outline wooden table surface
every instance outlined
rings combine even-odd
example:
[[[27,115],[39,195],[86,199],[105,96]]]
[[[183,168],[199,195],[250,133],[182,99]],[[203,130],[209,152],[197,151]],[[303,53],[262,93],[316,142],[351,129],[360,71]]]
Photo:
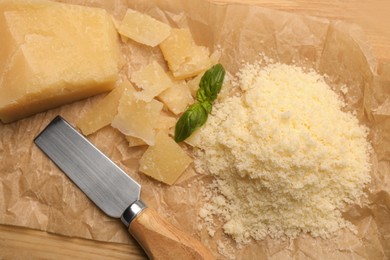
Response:
[[[71,238],[45,232],[19,227],[0,225],[0,259],[110,259],[146,259],[145,255],[138,245],[132,245],[98,242],[90,240],[75,238]],[[335,0],[212,0],[216,2],[230,2],[251,4],[294,13],[311,15],[325,18],[342,20],[360,25],[366,33],[367,38],[373,49],[373,53],[379,61],[390,63],[390,0],[349,0],[345,1]]]

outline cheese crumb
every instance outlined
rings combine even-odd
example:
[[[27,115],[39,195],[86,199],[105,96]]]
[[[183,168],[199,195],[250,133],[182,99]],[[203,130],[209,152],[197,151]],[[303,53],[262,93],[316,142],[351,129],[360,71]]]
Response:
[[[219,216],[223,223],[223,231],[234,239],[239,246],[253,240],[262,240],[268,235],[273,238],[296,237],[302,233],[309,233],[314,237],[327,238],[341,228],[353,228],[352,224],[342,218],[341,212],[347,204],[358,203],[363,194],[363,188],[370,180],[370,146],[367,140],[368,129],[360,125],[354,114],[341,111],[345,104],[326,83],[323,77],[312,71],[306,72],[300,67],[275,63],[262,67],[259,63],[245,65],[238,75],[238,82],[243,94],[228,97],[216,103],[204,127],[200,129],[194,145],[198,148],[196,152],[196,169],[201,168],[215,177],[215,181],[204,189],[206,203],[199,213],[209,228],[214,225],[212,216]]]

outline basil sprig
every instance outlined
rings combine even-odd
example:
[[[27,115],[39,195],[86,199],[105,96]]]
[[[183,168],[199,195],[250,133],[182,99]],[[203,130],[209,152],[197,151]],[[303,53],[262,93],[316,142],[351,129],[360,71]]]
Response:
[[[211,104],[217,97],[217,96],[221,89],[225,74],[225,70],[221,64],[217,64],[205,72],[205,74],[203,75],[199,84],[199,88],[196,94],[196,97],[199,102],[209,101]]]
[[[176,124],[175,131],[175,141],[179,142],[183,141],[191,135],[195,130],[203,125],[207,121],[208,115],[212,110],[212,105],[221,89],[225,74],[225,70],[221,64],[217,64],[212,67],[204,73],[199,84],[199,88],[196,94],[196,98],[198,102],[193,104],[185,111]]]
[[[185,111],[176,124],[175,131],[175,140],[176,142],[180,142],[184,140],[191,135],[194,130],[203,125],[206,121],[208,117],[208,113],[204,107],[199,103],[196,103],[192,105]]]

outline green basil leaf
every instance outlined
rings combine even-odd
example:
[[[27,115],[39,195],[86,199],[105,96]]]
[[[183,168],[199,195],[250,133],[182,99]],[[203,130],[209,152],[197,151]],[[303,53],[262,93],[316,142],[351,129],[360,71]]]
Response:
[[[196,94],[197,100],[200,102],[208,101],[212,103],[217,97],[217,96],[221,89],[223,82],[225,74],[225,70],[221,64],[216,64],[211,68],[204,73],[199,84],[199,88]]]
[[[206,73],[202,76],[196,96],[198,103],[196,103],[191,106],[185,111],[176,124],[175,131],[175,141],[179,142],[183,141],[191,135],[195,130],[203,125],[207,121],[208,115],[212,110],[212,103],[216,98],[221,89],[223,82],[225,74],[225,70],[221,64],[217,64],[205,72]]]
[[[212,110],[212,103],[209,101],[204,101],[200,103],[199,104],[208,112],[206,113],[210,114]]]
[[[208,116],[208,113],[204,107],[199,103],[195,103],[187,109],[179,119],[177,123],[176,122],[175,133],[175,141],[178,142],[184,141],[187,138],[198,128],[204,124],[207,120]]]

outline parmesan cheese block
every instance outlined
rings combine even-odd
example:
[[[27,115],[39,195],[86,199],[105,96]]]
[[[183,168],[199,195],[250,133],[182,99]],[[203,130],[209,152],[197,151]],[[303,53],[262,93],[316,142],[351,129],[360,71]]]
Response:
[[[120,53],[118,37],[110,16],[106,11],[102,9],[42,1],[30,1],[26,3],[22,1],[2,1],[0,5],[0,32],[1,36],[0,55],[0,119],[6,123],[67,103],[97,94],[111,90],[117,78]]]
[[[76,124],[80,129],[84,135],[89,135],[106,126],[110,125],[117,112],[120,99],[129,83],[125,82],[120,85],[116,87],[99,102],[97,103],[88,111],[80,118]]]
[[[148,65],[133,73],[130,80],[143,90],[136,93],[137,98],[148,102],[158,95],[166,89],[174,85],[173,81],[171,79],[162,67],[162,66],[155,61]]]
[[[168,38],[163,41],[160,45],[161,50],[165,59],[168,63],[168,65],[173,74],[174,77],[178,79],[183,79],[188,78],[194,76],[210,67],[211,62],[209,56],[209,50],[205,47],[196,45],[189,30],[187,29],[172,29],[171,33]]]
[[[133,88],[127,88],[119,102],[118,111],[111,124],[115,128],[116,128],[125,135],[135,137],[141,139],[149,145],[154,145],[155,141],[155,134],[156,136],[155,126],[158,121],[163,105],[162,103],[154,99],[149,102],[146,102],[142,100],[138,100],[135,95],[137,91]]]
[[[131,9],[128,9],[123,20],[119,25],[118,32],[123,35],[137,42],[153,47],[157,46],[161,42],[169,36],[171,30],[170,26],[155,19],[145,14],[136,11]]]
[[[175,182],[189,165],[193,161],[180,146],[170,137],[162,131],[159,131],[156,137],[156,142],[154,146],[150,146],[145,152],[140,160],[140,171],[153,178],[157,180],[165,183],[172,186]]]
[[[191,94],[190,90],[187,85],[184,81],[179,81],[181,82],[175,82],[175,84],[171,87],[162,92],[158,97],[168,108],[172,112],[177,115],[185,111],[189,104],[193,104],[194,100]]]

